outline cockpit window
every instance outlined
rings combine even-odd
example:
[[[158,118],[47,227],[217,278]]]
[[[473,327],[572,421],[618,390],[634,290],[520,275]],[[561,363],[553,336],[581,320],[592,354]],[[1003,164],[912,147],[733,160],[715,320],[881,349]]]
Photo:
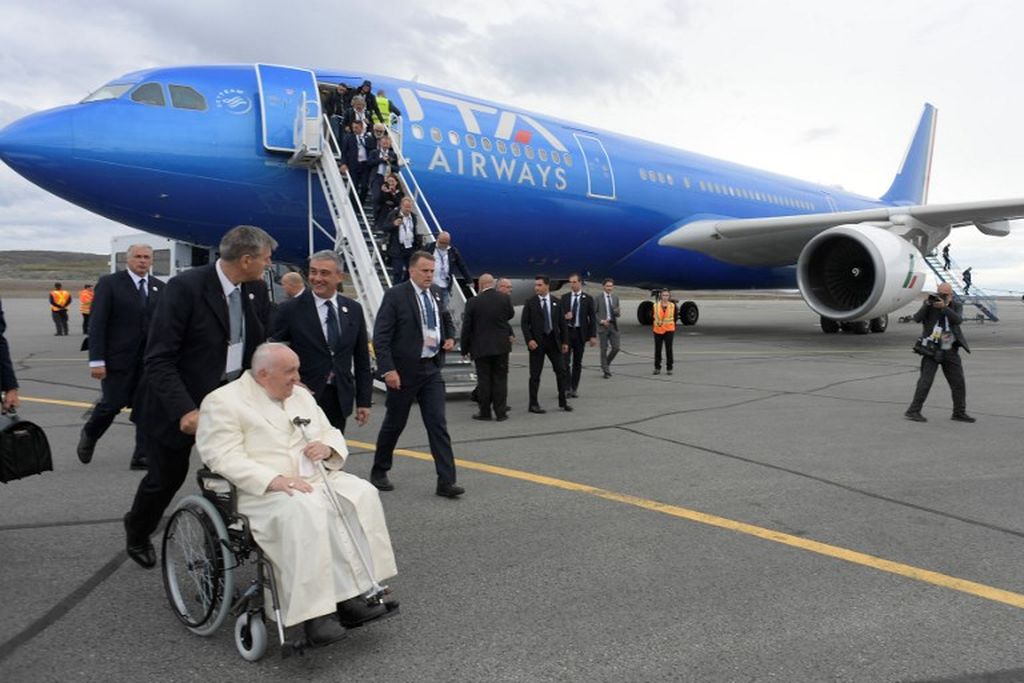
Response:
[[[153,82],[149,82],[141,85],[132,92],[131,99],[136,102],[158,106],[165,106],[165,100],[162,87],[159,83]]]
[[[170,96],[173,107],[182,109],[199,110],[206,110],[207,107],[205,99],[200,93],[193,88],[188,86],[174,85],[169,85]]]
[[[116,99],[129,90],[133,84],[115,83],[105,85],[93,92],[82,100],[83,103],[88,102]]]

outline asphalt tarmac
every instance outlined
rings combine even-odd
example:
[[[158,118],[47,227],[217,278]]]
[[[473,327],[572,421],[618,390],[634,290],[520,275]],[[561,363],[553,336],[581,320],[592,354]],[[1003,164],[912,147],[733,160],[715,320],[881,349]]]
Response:
[[[74,452],[85,409],[99,394],[79,347],[81,336],[55,337],[44,300],[10,299],[3,302],[23,399],[22,416],[44,426],[52,447],[55,471],[0,487],[0,681],[817,681],[1024,681],[1024,362],[1024,304],[1002,301],[1002,322],[964,325],[974,352],[964,357],[972,426],[950,421],[951,395],[940,373],[924,410],[927,425],[902,419],[917,377],[917,358],[910,350],[919,327],[892,317],[888,333],[862,336],[820,333],[815,316],[798,300],[702,301],[700,324],[677,333],[675,373],[653,377],[653,341],[629,311],[613,378],[601,379],[597,348],[587,348],[582,384],[572,413],[559,412],[550,370],[540,389],[547,415],[527,414],[526,348],[516,345],[510,376],[511,419],[500,424],[472,421],[473,403],[451,399],[447,417],[467,494],[457,501],[436,497],[423,427],[415,413],[399,445],[408,449],[391,472],[397,490],[382,495],[401,573],[390,584],[403,605],[398,616],[351,632],[336,645],[282,660],[273,645],[263,661],[248,664],[236,654],[230,624],[207,639],[188,633],[168,607],[159,569],[145,571],[126,558],[121,520],[142,473],[128,471],[133,428],[123,415],[100,442],[92,464],[80,465]],[[350,471],[367,477],[384,408],[378,393],[370,425],[350,428]],[[190,477],[182,494],[198,490]]]

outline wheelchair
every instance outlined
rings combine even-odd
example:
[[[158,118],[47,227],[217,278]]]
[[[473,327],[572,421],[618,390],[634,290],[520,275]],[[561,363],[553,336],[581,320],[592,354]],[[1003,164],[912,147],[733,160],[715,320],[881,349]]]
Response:
[[[163,534],[161,565],[164,587],[170,605],[179,620],[194,634],[205,637],[212,635],[231,614],[235,616],[234,637],[237,650],[245,660],[254,662],[266,654],[268,635],[264,611],[265,589],[269,591],[275,616],[282,658],[303,650],[304,642],[287,642],[281,619],[277,588],[272,566],[252,537],[248,519],[237,511],[236,488],[224,478],[204,468],[196,473],[201,494],[187,496],[178,503],[170,517]],[[255,566],[256,576],[243,591],[235,586],[236,570],[248,561]]]

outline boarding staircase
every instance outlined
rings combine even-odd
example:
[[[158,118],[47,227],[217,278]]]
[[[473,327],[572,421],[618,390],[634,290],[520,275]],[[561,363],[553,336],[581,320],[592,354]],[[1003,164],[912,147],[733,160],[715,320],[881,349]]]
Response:
[[[980,311],[975,319],[980,321],[989,320],[995,322],[999,321],[997,303],[995,297],[972,284],[969,289],[969,293],[965,293],[962,271],[955,262],[950,259],[950,269],[944,268],[944,260],[937,252],[933,252],[924,257],[939,283],[945,283],[951,286],[957,298],[961,300],[964,305],[972,305]]]
[[[333,241],[335,250],[343,259],[357,298],[361,303],[370,335],[385,292],[392,284],[391,277],[380,249],[375,222],[369,219],[349,173],[340,171],[341,149],[326,116],[321,116],[319,101],[307,101],[303,97],[303,103],[296,116],[294,130],[295,150],[289,161],[289,165],[307,168],[310,174],[309,230],[309,250],[313,252],[315,235],[319,233]],[[469,362],[463,359],[457,348],[447,355],[443,373],[448,394],[468,394],[475,387],[476,377]],[[317,176],[331,219],[332,226],[324,226],[314,217],[312,197],[312,175]],[[466,298],[456,286],[452,293],[450,309],[456,325],[455,338],[458,342]],[[431,225],[440,226],[431,210],[432,223],[428,223],[419,211],[418,231],[425,244],[435,240]],[[399,176],[403,191],[415,200],[417,207],[425,204],[425,198],[416,183],[417,195],[411,192],[404,176]],[[384,389],[383,383],[375,379],[376,387]],[[410,170],[408,176],[415,184],[415,179]],[[393,137],[398,155],[398,140]],[[400,120],[393,127],[400,128]]]

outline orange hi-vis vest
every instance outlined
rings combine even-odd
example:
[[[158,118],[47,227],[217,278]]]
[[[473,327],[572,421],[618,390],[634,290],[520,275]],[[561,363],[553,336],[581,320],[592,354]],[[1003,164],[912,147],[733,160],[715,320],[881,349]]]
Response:
[[[66,290],[51,290],[50,295],[51,307],[51,311],[56,312],[64,310],[69,306],[71,299],[71,294]]]
[[[671,302],[668,303],[663,312],[663,307],[660,302],[656,302],[654,306],[654,311],[653,330],[654,334],[662,334],[675,331],[675,304]]]
[[[84,315],[89,315],[91,312],[91,306],[94,296],[94,289],[84,289],[79,292],[80,309],[80,313]]]

